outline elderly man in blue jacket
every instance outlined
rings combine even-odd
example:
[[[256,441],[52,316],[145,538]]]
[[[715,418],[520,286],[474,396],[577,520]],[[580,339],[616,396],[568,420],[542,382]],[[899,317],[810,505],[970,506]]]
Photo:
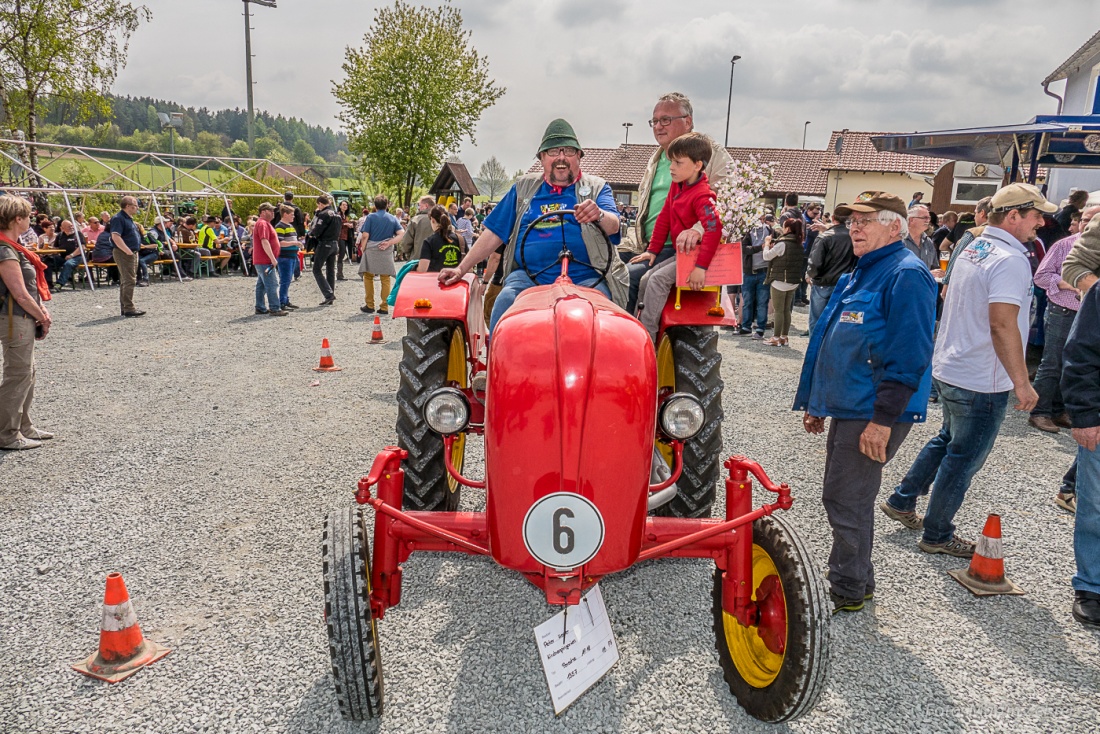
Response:
[[[900,197],[878,191],[861,193],[855,203],[837,208],[837,214],[847,217],[857,263],[852,273],[841,277],[814,330],[806,355],[793,410],[804,411],[803,422],[807,433],[824,433],[826,417],[830,417],[822,500],[834,535],[828,574],[834,611],[859,611],[873,594],[875,583],[871,559],[874,525],[874,507],[884,465],[892,458],[915,422],[924,421],[931,382],[936,285],[928,268],[901,242],[907,230],[907,209]]]

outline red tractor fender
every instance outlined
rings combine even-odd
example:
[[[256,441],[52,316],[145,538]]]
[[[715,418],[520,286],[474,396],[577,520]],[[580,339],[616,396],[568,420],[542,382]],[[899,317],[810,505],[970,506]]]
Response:
[[[438,282],[438,273],[432,272],[425,273],[409,272],[401,281],[395,301],[393,312],[394,318],[435,319],[460,321],[466,337],[468,353],[474,361],[474,369],[480,369],[484,362],[484,352],[487,342],[487,327],[483,313],[483,295],[485,286],[480,283],[473,274],[467,274],[455,284],[444,286]]]

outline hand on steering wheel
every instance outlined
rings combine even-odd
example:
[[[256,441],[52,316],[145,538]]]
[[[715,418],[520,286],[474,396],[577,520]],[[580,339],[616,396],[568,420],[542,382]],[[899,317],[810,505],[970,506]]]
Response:
[[[599,278],[591,287],[595,288],[605,281],[613,263],[613,258],[617,256],[608,236],[595,222],[599,217],[600,210],[594,201],[586,200],[577,204],[577,209],[556,210],[538,216],[527,225],[517,245],[517,253],[520,266],[532,281],[537,282],[537,278],[559,264],[563,256],[568,256],[573,262],[590,268],[599,274]],[[529,269],[525,256],[525,247],[528,236],[538,223],[556,217],[561,217],[562,250],[555,262],[539,271],[534,273]],[[602,236],[607,249],[607,258],[603,268],[598,268],[586,259],[579,259],[567,246],[565,236],[566,217],[571,217],[578,226],[592,226]],[[587,222],[579,221],[577,215],[579,211],[581,218],[590,217]]]

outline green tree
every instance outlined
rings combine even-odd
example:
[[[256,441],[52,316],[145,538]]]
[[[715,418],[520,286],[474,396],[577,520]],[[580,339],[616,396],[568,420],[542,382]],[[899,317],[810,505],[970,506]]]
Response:
[[[317,155],[313,147],[305,139],[298,139],[293,145],[291,153],[294,162],[306,165],[323,162],[323,159]]]
[[[0,102],[7,117],[5,125],[11,132],[22,127],[29,142],[37,141],[38,118],[48,97],[70,99],[85,107],[106,107],[105,97],[118,72],[126,63],[129,38],[151,14],[147,7],[120,0],[0,0]],[[25,160],[33,171],[38,169],[37,148],[28,146]],[[36,186],[42,181],[34,175]]]
[[[392,7],[379,9],[360,49],[346,48],[344,66],[345,82],[334,86],[334,94],[342,107],[340,118],[349,132],[349,148],[361,156],[366,167],[377,174],[384,187],[398,192],[405,207],[409,207],[417,180],[432,181],[444,156],[457,149],[464,136],[473,141],[476,125],[482,113],[506,92],[489,77],[487,56],[479,56],[471,41],[471,32],[463,27],[461,11],[447,3],[436,8],[418,7],[397,0]],[[446,71],[445,82],[436,73]]]
[[[249,149],[246,141],[237,139],[233,142],[228,151],[229,156],[241,158],[249,158]]]
[[[200,155],[215,156],[224,156],[226,152],[220,136],[214,133],[203,131],[198,133],[195,140],[195,149]]]
[[[477,174],[477,184],[484,190],[480,191],[492,200],[497,200],[497,193],[502,193],[512,184],[505,167],[494,155],[482,164]]]

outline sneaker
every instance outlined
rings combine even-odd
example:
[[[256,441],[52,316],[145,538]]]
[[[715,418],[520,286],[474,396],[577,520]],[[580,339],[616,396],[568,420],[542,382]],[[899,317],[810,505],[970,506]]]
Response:
[[[1075,493],[1060,492],[1056,495],[1055,502],[1056,505],[1072,513],[1076,513],[1076,497]]]
[[[285,304],[281,307],[285,310],[289,309],[292,310],[296,310],[300,307],[289,302]]]
[[[750,329],[741,328],[737,330],[737,336],[747,336],[753,333]]]
[[[1054,422],[1050,416],[1045,416],[1041,415],[1037,416],[1033,415],[1028,418],[1028,423],[1032,426],[1042,431],[1055,434],[1060,432],[1060,428]]]
[[[1087,626],[1100,627],[1100,594],[1081,590],[1076,590],[1074,603],[1072,609],[1072,616],[1079,622]]]
[[[36,428],[32,428],[31,431],[23,434],[25,438],[39,441],[52,439],[56,436],[52,432],[41,430]]]
[[[975,543],[953,535],[951,539],[942,544],[930,544],[922,540],[918,542],[918,546],[922,551],[932,554],[944,554],[960,558],[972,558],[975,550]]]
[[[257,308],[255,310],[255,314],[258,315],[265,315],[269,313],[269,311],[265,309]]]
[[[375,309],[371,307],[364,305],[359,308],[361,312],[370,314],[375,312]]]
[[[764,333],[762,332],[753,332],[752,335],[752,339],[757,341],[765,339],[764,338]]]
[[[16,451],[17,450],[25,450],[38,448],[42,445],[40,441],[24,437],[20,437],[14,441],[4,446],[0,446],[0,450]]]
[[[193,278],[189,276],[183,276],[182,279],[183,282],[192,282]]]
[[[833,604],[833,613],[846,612],[857,612],[863,610],[866,600],[858,598],[853,599],[842,597],[831,591],[830,592],[830,598]]]
[[[880,508],[886,516],[895,521],[910,529],[919,530],[923,528],[923,517],[914,512],[905,512],[895,509],[888,502],[884,501],[880,503]]]
[[[1057,426],[1069,429],[1072,429],[1072,421],[1066,412],[1053,417],[1053,421]]]
[[[269,315],[274,316],[285,316],[289,315],[289,311],[282,309],[279,310],[271,311],[270,310]]]
[[[148,287],[150,282],[146,281],[140,280],[135,283],[136,288],[137,287]]]

